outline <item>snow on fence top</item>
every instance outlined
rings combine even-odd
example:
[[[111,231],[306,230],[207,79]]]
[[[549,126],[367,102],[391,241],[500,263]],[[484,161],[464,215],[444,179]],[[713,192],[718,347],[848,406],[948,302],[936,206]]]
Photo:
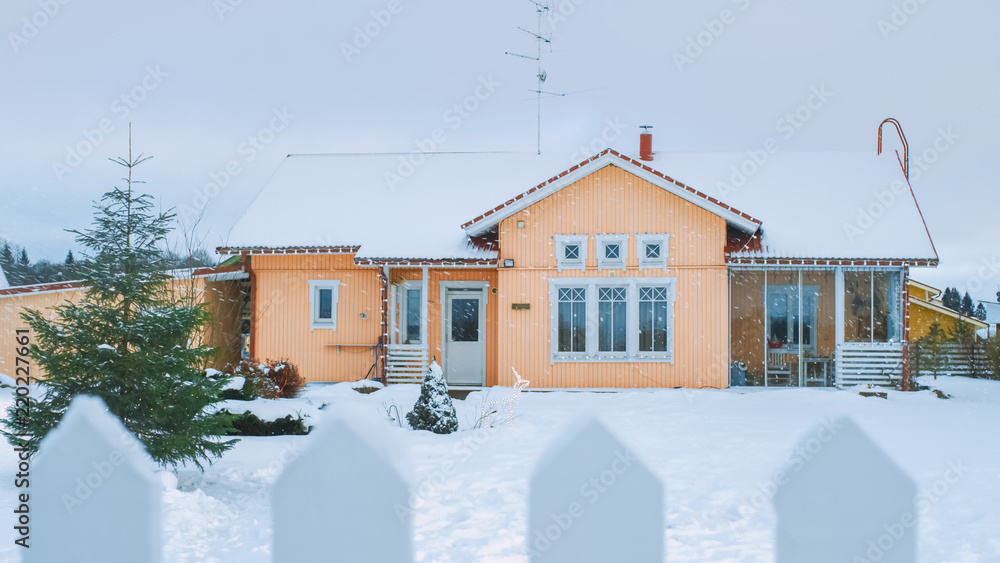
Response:
[[[384,420],[373,421],[354,411],[332,414],[312,437],[280,455],[285,468],[272,490],[273,561],[379,561],[403,563],[413,560],[410,525],[414,498],[392,453],[401,451]],[[32,548],[23,552],[25,563],[60,561],[115,563],[161,561],[159,487],[138,444],[95,398],[78,397],[58,427],[42,442],[32,481]],[[914,483],[849,419],[830,419],[806,434],[789,458],[789,466],[774,473],[773,494],[777,517],[776,562],[914,563],[918,532]],[[530,484],[525,550],[532,562],[627,561],[638,563],[665,561],[666,508],[661,480],[595,418],[581,420],[567,435],[557,438],[538,462]]]
[[[228,235],[226,247],[253,248],[361,246],[358,258],[417,258],[434,259],[495,258],[496,253],[471,247],[461,225],[579,164],[580,158],[558,153],[422,153],[390,154],[291,155],[285,160]],[[937,258],[896,156],[891,151],[878,156],[872,152],[768,152],[756,158],[747,153],[659,153],[650,167],[763,222],[763,249],[735,257],[850,259],[932,259]]]
[[[48,563],[60,561],[86,563],[133,563],[137,561],[155,563],[161,561],[160,524],[161,490],[140,442],[130,434],[117,418],[110,414],[101,399],[82,396],[74,399],[58,427],[49,433],[41,443],[37,460],[32,469],[30,505],[33,517],[29,548],[23,552],[23,563]]]

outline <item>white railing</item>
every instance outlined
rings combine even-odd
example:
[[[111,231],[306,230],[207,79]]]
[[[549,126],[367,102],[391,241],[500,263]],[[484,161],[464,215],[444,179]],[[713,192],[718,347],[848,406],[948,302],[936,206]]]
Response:
[[[837,346],[836,369],[836,386],[841,387],[861,385],[894,386],[902,377],[903,348],[901,344],[842,343]]]
[[[339,409],[322,422],[312,439],[282,455],[283,469],[272,490],[273,562],[349,561],[404,563],[413,562],[412,521],[414,492],[409,488],[390,427],[382,422],[367,422],[371,412]],[[76,398],[59,427],[44,439],[32,470],[31,547],[23,552],[23,563],[57,562],[156,563],[162,561],[161,488],[140,445],[96,398]],[[768,489],[777,515],[775,559],[778,563],[872,562],[914,563],[917,539],[916,486],[850,419],[827,419],[803,437]],[[552,442],[537,462],[529,486],[525,551],[532,562],[628,561],[632,563],[662,563],[665,559],[666,511],[663,481],[595,417],[584,417],[574,423],[570,432]]]
[[[407,383],[421,383],[424,376],[427,372],[429,365],[429,358],[428,347],[424,345],[407,345],[395,344],[387,346],[387,364],[386,375],[388,384]]]

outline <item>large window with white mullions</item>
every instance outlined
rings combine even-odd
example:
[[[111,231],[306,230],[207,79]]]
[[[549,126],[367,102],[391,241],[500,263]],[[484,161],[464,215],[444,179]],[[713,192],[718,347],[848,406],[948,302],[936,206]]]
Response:
[[[673,333],[676,278],[659,277],[653,278],[549,278],[552,322],[551,362],[654,361],[673,362]]]

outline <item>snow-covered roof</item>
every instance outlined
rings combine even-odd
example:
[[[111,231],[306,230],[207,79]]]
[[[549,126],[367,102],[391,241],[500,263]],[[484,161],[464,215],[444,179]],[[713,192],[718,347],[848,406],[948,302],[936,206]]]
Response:
[[[757,154],[741,153],[692,153],[659,155],[653,165],[673,177],[750,214],[762,221],[762,250],[733,253],[736,258],[906,259],[934,260],[937,255],[895,153],[887,152],[880,156],[873,152],[777,152],[769,155],[761,149]]]
[[[497,253],[472,247],[462,226],[474,225],[470,232],[503,217],[502,207],[530,190],[547,195],[540,183],[555,185],[580,163],[564,154],[488,153],[437,153],[429,154],[371,154],[291,155],[285,160],[230,232],[226,245],[228,249],[360,246],[357,258],[492,259]],[[748,153],[659,153],[648,165],[657,176],[688,191],[686,196],[726,217],[730,224],[749,232],[761,222],[762,250],[738,252],[735,257],[851,259],[907,259],[934,260],[937,256],[895,154],[876,155],[872,152],[777,152],[755,162]],[[637,171],[625,157],[601,161]],[[743,167],[745,177],[733,176]]]
[[[0,265],[0,289],[6,289],[10,287],[3,270],[2,265]]]

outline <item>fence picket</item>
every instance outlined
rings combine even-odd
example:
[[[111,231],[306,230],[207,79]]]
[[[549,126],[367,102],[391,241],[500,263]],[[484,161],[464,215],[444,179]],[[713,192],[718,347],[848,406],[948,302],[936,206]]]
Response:
[[[849,418],[829,419],[809,433],[798,445],[788,468],[775,473],[774,482],[780,486],[775,494],[774,505],[778,521],[776,533],[776,562],[781,563],[873,563],[913,563],[916,559],[917,511],[914,505],[916,488],[911,479]]]
[[[595,418],[582,420],[549,448],[537,465],[530,484],[527,547],[531,562],[562,563],[589,561],[628,561],[632,563],[662,563],[665,557],[663,490],[660,480]]]
[[[114,563],[161,562],[160,515],[161,491],[141,443],[129,433],[117,418],[107,412],[105,404],[99,398],[80,396],[73,400],[58,427],[50,432],[42,442],[32,472],[31,509],[33,514],[31,547],[23,552],[23,563],[48,563],[58,561]]]
[[[393,461],[392,439],[383,420],[376,420],[362,426],[366,413],[338,413],[326,419],[315,433],[311,443],[299,457],[291,461],[279,477],[272,490],[273,531],[274,535],[273,560],[281,562],[316,561],[408,563],[412,560],[410,518],[405,514],[410,504],[409,488]]]

